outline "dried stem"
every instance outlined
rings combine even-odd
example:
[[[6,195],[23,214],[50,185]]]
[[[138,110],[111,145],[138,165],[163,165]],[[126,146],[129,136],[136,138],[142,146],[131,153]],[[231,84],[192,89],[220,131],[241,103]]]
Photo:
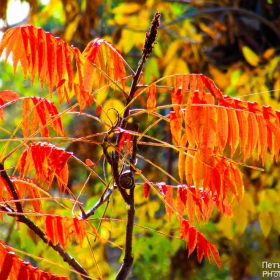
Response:
[[[119,159],[119,155],[116,151],[113,158],[113,169],[114,177],[116,184],[121,192],[122,196],[126,198],[125,200],[127,204],[127,216],[126,233],[125,254],[124,258],[123,263],[116,277],[116,280],[126,280],[132,268],[133,262],[132,246],[134,219],[135,215],[134,194],[134,186],[129,192],[128,197],[126,196],[127,192],[119,186],[119,176],[118,167]],[[137,89],[137,86],[140,75],[141,74],[145,63],[147,59],[152,53],[153,47],[157,37],[157,30],[159,26],[160,22],[160,13],[157,11],[154,16],[151,26],[146,34],[146,38],[142,54],[142,57],[138,65],[135,76],[134,76],[128,97],[126,99],[126,108],[123,115],[120,125],[121,129],[125,129],[127,124],[127,118],[129,114],[130,108],[130,103]],[[133,170],[132,165],[134,165],[136,160],[137,146],[137,138],[134,134],[133,139],[133,146],[131,162],[132,163],[131,168],[133,175],[135,170]],[[116,142],[116,147],[118,147],[123,133],[119,133]],[[136,132],[138,132],[139,127],[136,123],[135,128]]]

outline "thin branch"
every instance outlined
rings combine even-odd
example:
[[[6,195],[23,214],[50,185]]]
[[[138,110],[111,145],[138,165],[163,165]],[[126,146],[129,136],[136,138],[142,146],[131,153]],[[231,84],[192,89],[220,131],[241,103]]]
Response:
[[[120,280],[127,279],[128,276],[131,270],[133,263],[132,244],[134,223],[135,211],[134,194],[135,182],[134,185],[130,190],[129,197],[129,203],[127,206],[127,214],[126,233],[125,254],[124,258],[123,263],[117,275],[116,280]],[[131,166],[130,168],[133,175],[133,181],[134,179],[134,172],[133,165],[135,165],[137,154],[137,137],[138,136],[134,135],[132,140],[133,142],[131,162]],[[139,128],[139,124],[135,124],[135,131],[138,132]]]
[[[160,29],[164,29],[165,27],[173,24],[186,19],[188,18],[192,18],[202,14],[214,13],[221,12],[227,12],[227,11],[235,13],[244,14],[248,16],[256,19],[262,23],[267,26],[276,34],[279,39],[280,37],[280,32],[279,30],[273,23],[261,16],[256,14],[255,13],[245,9],[232,7],[216,7],[218,8],[214,8],[204,9],[186,14],[179,17],[169,22],[163,24],[158,28]]]
[[[95,211],[102,205],[107,201],[108,201],[110,197],[113,192],[114,188],[113,187],[109,187],[100,198],[92,208],[84,215],[83,216],[84,219],[86,219],[93,215],[94,215]]]

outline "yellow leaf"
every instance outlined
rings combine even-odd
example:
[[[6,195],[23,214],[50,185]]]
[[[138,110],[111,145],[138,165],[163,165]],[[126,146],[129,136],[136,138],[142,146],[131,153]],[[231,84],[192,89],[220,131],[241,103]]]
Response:
[[[268,211],[265,210],[261,212],[259,216],[259,221],[262,232],[265,238],[267,237],[272,227],[272,220],[268,212]]]
[[[280,205],[276,205],[274,208],[273,217],[273,221],[279,221],[280,219]],[[274,228],[278,231],[276,232],[280,233],[280,223],[276,222],[275,222],[273,226],[274,226]]]
[[[258,65],[260,60],[257,54],[252,50],[248,47],[247,46],[243,46],[242,49],[243,54],[246,60],[249,64],[253,66],[257,66]]]
[[[232,240],[234,236],[233,227],[233,220],[228,218],[224,216],[222,216],[218,224],[217,223],[217,228],[223,232],[224,236],[225,236],[229,239]]]
[[[141,9],[141,5],[140,5],[136,3],[125,3],[121,4],[117,7],[113,9],[113,13],[118,14],[132,14],[139,11]]]
[[[68,42],[72,39],[74,34],[76,31],[82,16],[81,15],[77,15],[73,21],[69,24],[68,24],[66,29],[65,31],[65,35],[64,39]]]
[[[255,211],[255,206],[252,199],[252,196],[246,192],[245,191],[244,196],[241,204],[241,208],[242,207],[247,210],[251,213],[254,214],[256,210]]]
[[[234,208],[234,214],[233,218],[235,222],[236,226],[236,232],[241,235],[245,230],[248,223],[248,214],[247,210],[243,208],[243,207],[239,205],[235,210]]]
[[[110,233],[107,227],[103,226],[102,225],[100,232],[101,243],[104,244],[106,244],[108,240],[110,237]]]
[[[187,63],[182,59],[181,58],[173,57],[170,62],[169,62],[167,67],[166,67],[164,72],[164,76],[166,76],[174,74],[186,74],[190,73]],[[168,82],[167,83],[169,86]]]
[[[212,75],[214,80],[217,85],[221,90],[225,90],[227,86],[231,83],[230,82],[231,71],[229,70],[225,73],[224,73],[216,68],[215,68],[211,65],[209,65],[209,70],[211,74]]]

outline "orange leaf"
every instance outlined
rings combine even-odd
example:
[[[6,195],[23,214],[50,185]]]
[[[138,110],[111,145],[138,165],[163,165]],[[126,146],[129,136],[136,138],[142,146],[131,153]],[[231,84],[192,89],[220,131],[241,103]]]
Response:
[[[91,161],[93,160],[88,159],[87,158],[85,162],[87,166],[93,166],[94,164],[95,163]]]
[[[186,181],[188,186],[190,187],[192,183],[193,169],[194,155],[193,157],[194,153],[195,152],[191,151],[187,154],[191,154],[186,156],[185,169]]]
[[[235,110],[229,110],[227,111],[228,115],[229,125],[229,129],[228,142],[231,148],[231,156],[233,156],[236,150],[238,144],[239,138],[239,125],[237,117]],[[224,102],[221,102],[220,105],[224,106],[228,106],[233,105],[234,107],[233,102],[234,102],[232,99],[228,98],[227,101],[229,103]]]
[[[156,106],[156,84],[152,84],[148,87],[148,91],[147,108],[149,110],[153,110]]]
[[[228,140],[228,127],[229,129],[228,122],[228,117],[227,110],[223,108],[218,108],[217,111],[217,143],[216,145],[221,153],[222,153]]]
[[[219,89],[211,79],[207,77],[202,74],[199,74],[199,75],[201,79],[205,85],[206,87],[213,96],[219,99],[223,99],[223,95],[221,91]]]
[[[12,90],[4,90],[0,92],[0,98],[7,102],[14,101],[12,100],[17,100],[19,97],[19,95],[15,92]]]
[[[56,225],[58,240],[65,252],[66,249],[67,235],[66,233],[64,219],[60,216],[56,216]]]
[[[187,190],[187,208],[189,220],[191,224],[193,224],[194,218],[194,204],[193,195],[189,187]]]
[[[182,217],[178,217],[180,221],[182,219],[184,212],[184,207],[185,209],[184,205],[185,206],[182,200],[181,199],[181,191],[180,193],[181,186],[177,189],[176,202],[176,209],[179,214]]]
[[[258,123],[255,115],[253,114],[249,114],[248,117],[248,128],[250,132],[248,139],[247,146],[244,152],[244,160],[249,156],[252,154],[256,147],[257,143],[259,139],[259,132]]]
[[[179,146],[181,138],[182,122],[181,116],[179,116],[173,111],[171,112],[170,113],[170,127],[171,133],[176,145]]]
[[[200,185],[200,179],[203,178],[202,173],[201,175],[202,169],[202,165],[200,152],[198,150],[195,154],[195,156],[193,166],[193,179],[196,190],[197,193]]]
[[[75,57],[76,61],[76,67],[79,73],[78,85],[74,89],[74,93],[79,103],[81,110],[87,105],[91,106],[94,97],[90,94],[92,90],[94,77],[96,80],[95,70],[94,66],[82,56],[78,49],[68,46],[68,44],[60,39],[53,36],[49,32],[44,32],[42,28],[36,28],[31,25],[12,28],[4,34],[3,39],[0,44],[0,56],[6,48],[5,57],[6,60],[11,52],[13,56],[13,62],[14,72],[15,72],[19,61],[23,69],[24,79],[29,71],[32,84],[37,73],[42,87],[43,88],[45,81],[51,94],[54,87],[59,88],[63,79],[67,81],[71,86],[74,82],[73,58]],[[61,89],[58,91],[60,103],[63,97],[69,95],[63,94]],[[119,65],[118,68],[123,70],[124,66]],[[108,63],[112,63],[110,58]],[[68,90],[72,92],[72,87]],[[125,72],[121,75],[125,76]],[[106,73],[106,68],[103,69]],[[111,46],[110,50],[114,48]]]
[[[87,233],[86,232],[86,221],[84,219],[80,219],[75,217],[73,220],[73,228],[75,229],[74,231],[74,235],[75,239],[78,244],[82,245],[84,238],[85,237]]]
[[[23,100],[22,117],[22,126],[23,136],[24,138],[28,138],[29,126],[29,117],[30,113],[29,98]]]
[[[55,221],[54,216],[48,215],[47,214],[45,222],[46,224],[46,234],[53,244],[55,245],[57,244],[59,239],[58,238],[57,234],[56,225]]]
[[[165,205],[166,211],[168,215],[168,220],[171,221],[173,209],[172,210],[173,206],[173,187],[169,186],[166,186],[167,189],[165,199],[166,203]]]
[[[185,134],[184,133],[182,139],[181,137],[180,146],[183,148],[180,148],[179,153],[178,163],[178,167],[180,182],[182,185],[184,176],[185,170],[185,154],[186,150],[184,148],[186,147],[187,141],[187,135]]]
[[[267,148],[268,138],[268,134],[266,122],[262,116],[257,115],[257,119],[259,130],[259,134],[258,149],[258,153],[262,161],[262,165],[264,165]]]

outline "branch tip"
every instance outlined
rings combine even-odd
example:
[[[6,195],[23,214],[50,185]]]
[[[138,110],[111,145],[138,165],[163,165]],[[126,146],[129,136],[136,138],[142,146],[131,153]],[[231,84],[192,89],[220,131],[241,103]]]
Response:
[[[155,42],[157,38],[157,31],[160,24],[160,17],[161,15],[159,11],[157,10],[155,14],[150,27],[147,33],[146,34],[146,38],[143,50],[142,51],[143,61],[144,63],[151,54],[153,49],[153,45],[157,42]]]

